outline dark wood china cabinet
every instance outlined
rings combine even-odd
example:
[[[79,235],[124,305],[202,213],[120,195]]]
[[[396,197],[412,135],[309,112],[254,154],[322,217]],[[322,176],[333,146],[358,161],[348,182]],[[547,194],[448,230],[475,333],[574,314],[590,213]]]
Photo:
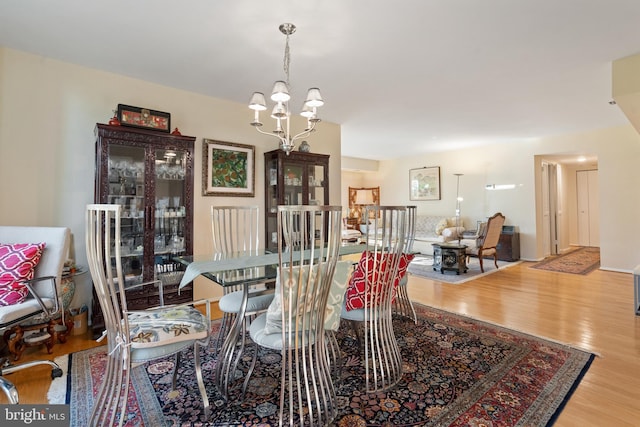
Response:
[[[164,283],[164,300],[166,304],[192,301],[193,297],[192,284],[178,292],[178,287],[184,268],[174,260],[174,256],[193,255],[193,163],[195,137],[170,134],[152,130],[102,124],[97,124],[95,130],[96,141],[95,188],[95,203],[122,204],[121,245],[122,260],[126,286],[160,280]],[[128,309],[140,309],[159,304],[159,294],[157,285],[151,284],[127,290]],[[94,293],[92,324],[94,335],[100,334],[104,326],[100,305]]]
[[[329,205],[329,155],[294,151],[288,154],[280,149],[264,153],[265,165],[265,247],[270,250],[277,251],[277,205]]]

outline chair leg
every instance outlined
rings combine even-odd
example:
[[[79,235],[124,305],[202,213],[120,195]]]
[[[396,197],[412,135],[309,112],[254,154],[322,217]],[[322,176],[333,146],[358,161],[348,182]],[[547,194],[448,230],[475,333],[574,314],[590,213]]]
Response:
[[[172,391],[176,389],[177,385],[177,381],[178,367],[180,366],[181,352],[179,352],[175,354],[174,361],[174,367],[172,377]]]
[[[5,331],[4,336],[5,343],[7,344],[7,348],[10,354],[12,355],[13,361],[18,361],[25,349],[25,346],[23,340],[24,334],[24,330],[18,325]]]
[[[199,391],[200,391],[203,403],[205,415],[205,419],[209,420],[211,413],[210,406],[203,378],[201,366],[200,345],[196,342],[194,345],[194,354],[196,375],[198,384]]]
[[[483,257],[482,250],[479,250],[478,255],[479,262],[480,266],[481,272],[484,273],[483,262]]]
[[[498,260],[497,255],[497,251],[494,255],[494,263],[497,270],[499,268],[497,262]]]
[[[19,402],[18,392],[14,384],[5,378],[0,375],[0,388],[5,394],[10,404],[18,404]]]

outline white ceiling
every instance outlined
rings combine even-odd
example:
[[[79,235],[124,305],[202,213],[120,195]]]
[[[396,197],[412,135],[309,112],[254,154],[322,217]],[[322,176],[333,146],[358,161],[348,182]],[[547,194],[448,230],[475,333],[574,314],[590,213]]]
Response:
[[[283,79],[282,62],[285,38],[277,29],[282,22],[292,22],[299,28],[291,38],[291,81],[294,106],[301,103],[307,87],[319,86],[327,103],[320,110],[320,118],[342,125],[343,155],[374,159],[385,159],[494,142],[522,142],[545,136],[594,129],[629,123],[618,107],[607,103],[611,98],[611,61],[640,52],[640,0],[401,0],[397,2],[373,0],[271,0],[136,0],[0,0],[0,45],[220,98],[247,103],[253,90],[269,93],[274,80]]]

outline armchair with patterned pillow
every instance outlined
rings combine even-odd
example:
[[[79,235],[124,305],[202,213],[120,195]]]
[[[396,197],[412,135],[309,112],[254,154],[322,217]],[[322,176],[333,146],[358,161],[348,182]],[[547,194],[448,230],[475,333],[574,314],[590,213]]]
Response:
[[[37,331],[34,335],[35,342],[46,345],[49,353],[56,338],[55,320],[60,316],[62,308],[59,302],[57,285],[60,284],[64,263],[68,256],[70,241],[70,229],[65,227],[38,227],[0,226],[0,329],[11,356],[15,361],[19,358],[25,345],[25,331]],[[50,360],[39,360],[16,365],[10,364],[9,357],[0,358],[0,388],[7,395],[9,402],[15,404],[19,403],[17,388],[4,376],[19,370],[46,363],[52,367],[52,377],[61,376],[62,372],[57,364]]]

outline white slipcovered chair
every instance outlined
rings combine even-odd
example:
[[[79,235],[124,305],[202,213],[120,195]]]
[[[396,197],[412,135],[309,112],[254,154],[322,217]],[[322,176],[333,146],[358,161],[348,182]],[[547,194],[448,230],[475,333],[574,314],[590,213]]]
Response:
[[[61,284],[61,279],[64,263],[68,256],[70,241],[70,229],[65,227],[11,226],[0,226],[0,244],[33,244],[45,242],[44,248],[33,272],[33,278],[24,282],[28,290],[28,295],[23,302],[0,307],[0,329],[4,330],[5,340],[12,340],[14,346],[20,346],[25,326],[42,325],[45,332],[41,335],[42,339],[50,341],[47,345],[48,350],[55,340],[55,333],[53,320],[62,315],[63,308],[59,302],[57,285]],[[6,359],[0,362],[0,387],[7,396],[10,403],[15,404],[19,403],[19,396],[15,385],[4,376],[20,370],[27,369],[37,365],[46,364],[52,367],[52,379],[62,375],[61,369],[55,362],[48,360],[39,360],[13,365]]]

